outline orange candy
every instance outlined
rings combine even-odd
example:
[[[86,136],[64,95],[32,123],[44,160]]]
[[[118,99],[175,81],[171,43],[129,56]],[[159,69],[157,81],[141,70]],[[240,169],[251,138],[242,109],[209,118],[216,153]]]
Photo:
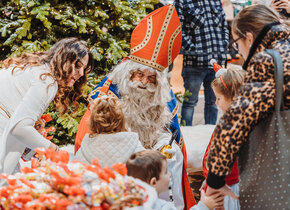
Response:
[[[82,175],[85,170],[92,171],[98,175],[97,184],[100,180],[110,183],[113,187],[116,183],[112,180],[116,179],[116,172],[124,176],[127,174],[127,167],[122,163],[113,164],[113,170],[107,166],[102,168],[96,157],[93,161],[93,164],[89,165],[81,163],[81,170],[74,171],[76,167],[69,168],[68,163],[69,159],[69,155],[66,151],[56,152],[50,149],[45,150],[37,147],[36,152],[44,157],[44,161],[51,160],[41,165],[37,159],[32,158],[31,168],[25,167],[21,169],[22,175],[16,179],[12,176],[4,174],[0,174],[0,179],[5,179],[9,185],[1,188],[0,189],[0,193],[1,201],[8,202],[10,209],[40,210],[44,210],[47,208],[59,210],[66,209],[66,207],[76,203],[80,200],[73,197],[84,198],[90,194],[86,195],[86,190],[81,187],[81,182],[87,180],[86,178],[82,179]],[[40,194],[36,196],[32,190],[36,188],[36,183],[43,181],[36,179],[35,182],[28,181],[31,179],[28,173],[33,173],[33,177],[39,173],[43,173],[47,176],[42,180],[49,185],[52,192],[50,191],[46,194]],[[88,205],[94,210],[105,210],[110,208],[112,204],[104,200],[102,200],[99,207],[92,207],[91,204],[81,201],[81,203]],[[140,205],[139,201],[134,200],[130,203],[137,206]],[[129,192],[124,192],[121,190],[124,197],[128,196]],[[15,190],[21,188],[21,193],[15,191]],[[80,162],[76,161],[72,161],[79,164]]]
[[[0,197],[3,197],[8,198],[9,194],[10,195],[7,190],[6,188],[2,188],[0,191]]]
[[[39,167],[40,163],[36,158],[31,158],[31,168],[35,168]]]
[[[15,203],[16,202],[25,203],[32,201],[33,199],[32,195],[28,194],[22,194],[24,195],[20,195],[14,198]]]
[[[137,206],[141,205],[140,204],[140,202],[136,200],[132,200],[134,201],[131,201],[131,203]]]
[[[57,199],[55,206],[55,210],[62,210],[66,208],[68,206],[72,204],[72,202],[66,199],[59,199],[58,201]]]
[[[51,203],[53,203],[58,199],[54,196],[50,195],[40,194],[38,198],[39,201],[42,202],[46,201],[47,200]]]
[[[93,207],[89,210],[103,210],[103,208],[99,206],[95,207]]]
[[[26,185],[32,189],[35,189],[35,186],[28,181],[22,178],[19,179],[19,180]]]
[[[64,189],[64,193],[66,193],[66,194],[74,196],[83,195],[85,194],[85,190],[83,188],[79,187],[71,186],[72,187],[66,186]]]
[[[21,167],[21,172],[25,174],[29,173],[33,173],[35,171],[31,168],[27,167],[23,167],[22,169]]]
[[[113,169],[121,175],[124,176],[126,175],[128,171],[125,165],[126,164],[120,163],[115,163],[117,164],[113,164],[112,167]]]
[[[101,169],[102,168],[97,167],[94,165],[85,165],[85,169],[95,173],[98,174],[100,173]]]
[[[70,176],[66,177],[61,177],[58,172],[52,169],[50,171],[51,175],[55,178],[55,182],[54,180],[55,185],[67,185],[71,186],[80,184],[81,180],[81,177],[74,177]]]
[[[7,179],[7,183],[10,185],[16,185],[16,179]]]
[[[66,180],[66,184],[71,186],[78,185],[81,183],[81,177],[67,177]]]
[[[63,168],[66,173],[71,176],[75,176],[75,173],[73,171],[69,170],[68,166],[64,163],[59,163],[58,165],[62,168]]]
[[[33,204],[28,204],[30,205],[25,204],[25,210],[46,210],[46,207],[41,203],[37,203]]]
[[[111,170],[108,166],[104,166],[106,167],[103,167],[104,172],[108,175],[109,178],[115,179],[116,176],[115,175],[113,171],[112,172],[112,168]]]
[[[97,158],[95,158],[92,160],[92,164],[96,166],[97,167],[101,168],[101,167]]]
[[[6,174],[0,174],[0,179],[7,179],[8,177],[8,175]]]
[[[110,182],[109,178],[110,178],[108,174],[103,170],[100,170],[98,174],[99,178],[107,182]]]
[[[16,189],[22,188],[22,186],[16,185],[9,185],[5,188],[8,190],[13,191]]]
[[[58,153],[59,159],[62,163],[66,163],[66,165],[69,161],[69,159],[70,157],[68,152],[64,150],[60,150]]]
[[[41,155],[45,155],[46,148],[45,150],[45,148],[41,148],[39,147],[35,149],[35,152]]]
[[[46,149],[45,154],[46,159],[49,159],[54,162],[59,162],[57,161],[56,160],[56,151],[52,149]]]

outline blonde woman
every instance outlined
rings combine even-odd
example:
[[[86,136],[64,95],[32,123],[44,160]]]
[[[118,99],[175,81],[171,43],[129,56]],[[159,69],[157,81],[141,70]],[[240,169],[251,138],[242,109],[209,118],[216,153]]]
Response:
[[[85,43],[75,38],[67,38],[59,41],[50,49],[46,51],[32,54],[24,54],[16,58],[8,58],[2,62],[2,69],[0,69],[0,165],[0,173],[14,173],[18,169],[17,165],[26,147],[32,149],[39,147],[49,148],[58,150],[57,146],[39,134],[34,127],[35,121],[45,112],[51,101],[55,101],[57,109],[63,114],[67,112],[70,103],[74,103],[76,109],[78,106],[77,100],[80,96],[82,87],[87,81],[86,77],[88,70],[93,69],[93,59]],[[72,101],[70,102],[68,97],[72,92],[73,89]]]

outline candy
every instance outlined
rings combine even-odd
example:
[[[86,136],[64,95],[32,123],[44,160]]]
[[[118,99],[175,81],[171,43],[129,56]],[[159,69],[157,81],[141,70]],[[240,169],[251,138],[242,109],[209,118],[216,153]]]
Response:
[[[26,209],[30,210],[61,209],[112,209],[118,209],[118,204],[122,210],[125,207],[130,207],[143,205],[144,201],[148,196],[145,190],[137,185],[132,177],[127,176],[127,169],[125,165],[121,163],[114,164],[112,169],[106,166],[102,168],[97,159],[93,159],[93,164],[89,165],[76,161],[69,162],[69,157],[68,153],[64,151],[60,152],[56,152],[53,150],[37,148],[36,152],[43,156],[43,160],[41,162],[33,158],[31,168],[25,167],[21,169],[21,173],[13,175],[0,174],[0,179],[5,179],[8,185],[0,188],[0,209]]]

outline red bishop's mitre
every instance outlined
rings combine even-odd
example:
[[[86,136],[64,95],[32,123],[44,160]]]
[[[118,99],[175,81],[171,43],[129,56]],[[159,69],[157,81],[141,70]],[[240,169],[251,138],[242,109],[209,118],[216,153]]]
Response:
[[[152,12],[142,19],[133,31],[131,36],[131,40],[130,59],[134,61],[151,67],[160,71],[162,71],[166,68],[172,63],[179,53],[181,47],[182,41],[182,36],[181,25],[179,20],[178,15],[173,5],[169,4],[158,9]]]

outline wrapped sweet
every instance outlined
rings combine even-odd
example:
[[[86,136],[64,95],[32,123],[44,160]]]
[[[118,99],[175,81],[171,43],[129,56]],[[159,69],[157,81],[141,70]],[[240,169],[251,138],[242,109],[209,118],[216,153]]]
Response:
[[[113,165],[112,168],[106,167],[101,168],[96,158],[91,166],[77,161],[69,162],[69,156],[66,151],[56,152],[49,149],[45,150],[39,148],[35,150],[44,158],[40,163],[38,160],[33,159],[31,168],[25,167],[21,169],[21,173],[10,175],[1,174],[0,178],[7,180],[7,185],[0,188],[0,200],[1,208],[6,209],[35,209],[39,210],[46,209],[96,209],[100,210],[104,209],[123,209],[127,207],[141,206],[147,202],[149,195],[145,188],[147,188],[146,184],[127,175],[127,170],[124,164],[120,163]],[[152,195],[156,194],[154,190]]]

